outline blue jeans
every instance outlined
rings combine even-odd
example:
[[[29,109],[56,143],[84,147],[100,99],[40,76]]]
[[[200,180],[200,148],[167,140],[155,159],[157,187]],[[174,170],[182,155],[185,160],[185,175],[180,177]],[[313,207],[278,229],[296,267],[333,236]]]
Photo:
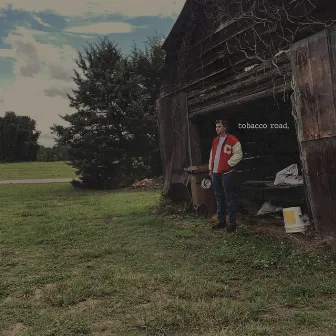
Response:
[[[212,173],[212,186],[217,205],[218,221],[219,224],[226,224],[226,215],[228,213],[229,223],[232,227],[236,226],[237,197],[237,183],[236,174],[234,171],[226,175],[222,174]]]

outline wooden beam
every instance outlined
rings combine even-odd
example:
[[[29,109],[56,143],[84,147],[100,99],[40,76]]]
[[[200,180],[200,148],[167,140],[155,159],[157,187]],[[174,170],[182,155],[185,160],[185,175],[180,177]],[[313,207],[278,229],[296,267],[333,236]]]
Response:
[[[245,95],[242,91],[239,96],[231,97],[233,98],[228,97],[228,100],[224,101],[217,102],[194,110],[190,109],[190,120],[197,116],[206,114],[214,111],[233,106],[243,104],[249,101],[264,97],[270,96],[273,94],[277,94],[281,92],[289,91],[291,90],[291,86],[291,83],[281,84],[274,88],[266,90],[262,90],[253,94]]]
[[[268,88],[272,85],[271,81],[273,76],[280,77],[280,74],[277,73],[277,68],[267,72],[262,75],[257,76],[253,76],[253,74],[248,78],[244,80],[240,80],[239,75],[234,84],[226,86],[224,89],[214,91],[213,93],[203,95],[194,96],[194,98],[189,99],[189,106],[193,106],[198,104],[202,104],[228,94],[232,92],[236,92],[238,91],[246,93],[246,92],[250,87],[253,90],[264,87]],[[291,75],[291,65],[287,63],[287,65],[279,69],[283,72],[283,76],[281,76],[284,80],[287,76],[287,78],[290,83]]]
[[[208,94],[214,91],[218,91],[219,88],[229,86],[227,85],[233,84],[238,82],[242,82],[249,78],[261,76],[270,76],[277,72],[277,69],[270,69],[271,65],[261,64],[248,71],[240,73],[237,75],[229,77],[225,80],[221,81],[216,85],[209,85],[209,87],[203,87],[190,92],[188,96],[189,101],[191,101],[195,98],[199,97],[202,94]],[[280,64],[277,62],[274,63],[279,67],[279,69],[285,73],[291,73],[291,68],[289,59],[286,57],[287,62]],[[258,75],[261,71],[262,75]]]

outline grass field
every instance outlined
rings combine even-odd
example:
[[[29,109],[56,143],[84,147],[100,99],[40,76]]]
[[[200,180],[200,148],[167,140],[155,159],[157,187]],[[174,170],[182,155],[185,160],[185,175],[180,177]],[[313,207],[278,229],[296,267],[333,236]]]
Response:
[[[96,192],[74,191],[69,184],[52,184],[48,185],[0,185],[0,242],[1,246],[0,283],[0,334],[5,335],[43,336],[100,335],[195,335],[215,336],[294,335],[315,336],[336,335],[336,301],[335,259],[330,256],[309,255],[274,239],[250,233],[240,227],[237,235],[228,235],[223,232],[212,232],[206,220],[161,217],[149,215],[148,210],[159,198],[159,193],[151,191],[141,192]]]
[[[0,180],[30,179],[57,178],[75,178],[75,170],[64,162],[26,162],[24,163],[16,163],[0,164]]]

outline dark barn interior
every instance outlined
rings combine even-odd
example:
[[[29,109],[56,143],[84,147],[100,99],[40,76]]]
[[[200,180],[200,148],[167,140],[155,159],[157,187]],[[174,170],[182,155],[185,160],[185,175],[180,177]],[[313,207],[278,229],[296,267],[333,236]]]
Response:
[[[275,175],[281,170],[293,164],[297,164],[300,176],[302,171],[294,120],[292,113],[292,107],[289,94],[272,97],[272,96],[249,102],[243,105],[217,111],[196,117],[193,121],[196,125],[200,138],[202,158],[202,164],[207,164],[212,140],[216,136],[215,129],[215,120],[220,119],[228,120],[229,124],[228,132],[238,137],[242,145],[244,157],[237,167],[240,177],[242,196],[253,200],[259,205],[266,201],[270,201],[274,204],[283,206],[300,205],[305,209],[307,208],[304,193],[304,186],[274,186]],[[254,128],[260,125],[265,128]]]

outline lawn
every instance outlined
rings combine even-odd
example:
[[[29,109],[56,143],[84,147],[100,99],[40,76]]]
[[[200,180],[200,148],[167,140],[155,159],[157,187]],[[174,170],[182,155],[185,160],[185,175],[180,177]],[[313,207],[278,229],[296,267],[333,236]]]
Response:
[[[75,170],[64,162],[25,162],[23,163],[14,163],[0,164],[0,180],[30,179],[58,178],[76,178]]]
[[[148,214],[149,209],[160,197],[158,192],[150,191],[94,192],[74,191],[69,184],[51,184],[47,185],[0,185],[0,241],[1,245],[0,284],[0,329],[3,335],[43,336],[100,335],[195,335],[214,336],[291,335],[317,336],[336,335],[336,302],[335,257],[327,255],[308,254],[264,235],[249,232],[242,226],[235,235],[211,231],[205,219],[184,219],[172,216],[164,218]]]

